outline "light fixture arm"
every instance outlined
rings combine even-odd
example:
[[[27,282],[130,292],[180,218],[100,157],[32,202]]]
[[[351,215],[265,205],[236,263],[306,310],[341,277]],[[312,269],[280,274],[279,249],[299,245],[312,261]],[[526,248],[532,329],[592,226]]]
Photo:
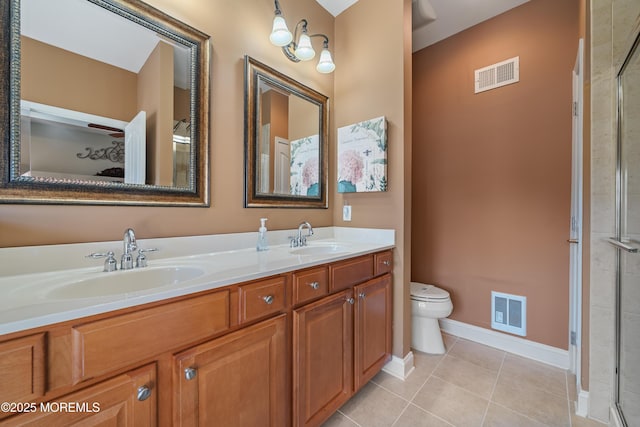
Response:
[[[287,45],[282,47],[282,50],[286,57],[293,62],[297,63],[301,61],[295,54],[295,50],[297,49],[298,33],[300,27],[302,27],[301,31],[302,35],[307,33],[307,29],[308,21],[303,18],[295,25],[293,36],[293,40]]]
[[[335,67],[328,49],[329,41],[327,36],[321,33],[308,35],[308,21],[303,18],[296,24],[293,34],[288,30],[278,0],[274,0],[275,9],[274,14],[275,15],[273,28],[270,39],[273,44],[281,47],[284,54],[291,61],[296,63],[312,59],[315,55],[310,39],[314,37],[319,37],[323,39],[323,48],[317,70],[322,73],[329,73],[333,71]]]
[[[280,8],[279,2],[278,0],[274,0],[275,8],[274,14],[277,16],[282,16],[282,12]]]

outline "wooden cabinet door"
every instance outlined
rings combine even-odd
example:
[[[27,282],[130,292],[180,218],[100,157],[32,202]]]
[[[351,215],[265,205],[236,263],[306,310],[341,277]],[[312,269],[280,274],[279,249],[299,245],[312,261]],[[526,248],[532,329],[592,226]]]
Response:
[[[34,404],[33,412],[21,414],[0,422],[2,426],[14,426],[29,427],[42,426],[46,427],[83,426],[143,427],[157,425],[157,411],[156,364],[151,364],[63,397],[51,402]]]
[[[287,416],[289,395],[286,388],[286,315],[280,315],[185,351],[174,357],[174,426],[236,427],[243,427],[266,426],[279,427],[288,425]]]
[[[355,365],[354,392],[359,389],[378,373],[385,363],[390,359],[392,342],[392,293],[391,276],[388,274],[354,287],[354,296],[356,300],[354,317],[355,353],[354,361]]]
[[[347,290],[329,296],[293,311],[293,414],[294,426],[318,426],[331,416],[351,395],[353,380],[353,307],[352,290]]]

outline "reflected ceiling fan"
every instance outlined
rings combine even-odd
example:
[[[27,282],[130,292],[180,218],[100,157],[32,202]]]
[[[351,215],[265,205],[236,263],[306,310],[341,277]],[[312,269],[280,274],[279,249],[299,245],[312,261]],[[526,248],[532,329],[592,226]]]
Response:
[[[87,127],[104,130],[110,132],[109,136],[116,138],[121,138],[125,136],[124,130],[108,126],[96,124],[94,123],[89,123]]]

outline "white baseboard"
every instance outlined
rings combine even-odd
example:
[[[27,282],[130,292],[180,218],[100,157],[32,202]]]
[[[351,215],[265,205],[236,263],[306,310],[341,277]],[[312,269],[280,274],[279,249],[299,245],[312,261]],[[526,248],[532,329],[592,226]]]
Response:
[[[578,393],[575,410],[576,415],[587,418],[588,414],[589,396],[589,391],[580,390]]]
[[[615,407],[611,406],[610,409],[610,416],[609,425],[612,427],[623,427],[623,425],[622,421],[619,416],[618,412]]]
[[[413,354],[410,350],[409,352],[403,359],[392,355],[392,359],[384,366],[382,370],[387,373],[391,375],[404,381],[413,371],[415,369],[414,364],[414,358]]]
[[[525,339],[468,324],[450,319],[440,319],[440,326],[443,331],[449,334],[480,343],[547,364],[564,369],[569,369],[569,351],[542,344]]]

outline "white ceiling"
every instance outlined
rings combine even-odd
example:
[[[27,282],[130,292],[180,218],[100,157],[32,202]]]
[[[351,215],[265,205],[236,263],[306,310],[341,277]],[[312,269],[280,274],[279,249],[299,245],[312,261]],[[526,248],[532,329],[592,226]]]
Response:
[[[414,52],[437,42],[529,1],[530,0],[412,0],[413,4],[414,20],[413,38],[412,40]],[[316,0],[335,17],[359,0]]]
[[[138,73],[150,54],[159,42],[168,42],[164,38],[153,31],[110,12],[105,9],[85,0],[21,0],[21,34],[36,40],[133,72]],[[174,48],[175,61],[174,76],[176,86],[188,88],[190,84],[187,73],[190,53],[187,47],[170,41]],[[185,63],[184,67],[178,66]]]

